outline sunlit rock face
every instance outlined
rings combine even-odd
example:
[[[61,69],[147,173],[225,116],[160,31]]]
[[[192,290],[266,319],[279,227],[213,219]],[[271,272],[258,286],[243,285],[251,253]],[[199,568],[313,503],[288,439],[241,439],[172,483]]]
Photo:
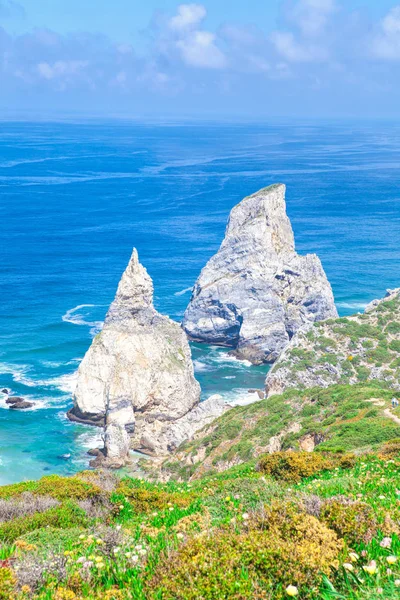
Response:
[[[209,261],[202,271],[194,287],[192,297],[184,316],[183,326],[189,337],[195,341],[231,347],[238,357],[247,359],[254,363],[274,362],[297,330],[306,323],[337,316],[332,290],[319,259],[316,255],[301,256],[296,253],[293,232],[286,210],[284,185],[278,184],[266,188],[246,198],[231,210],[225,237],[218,252]]]
[[[109,452],[115,457],[118,445],[125,451],[126,441],[120,431],[117,445],[112,441],[117,438],[111,424],[122,425],[130,437],[131,447],[156,454],[168,452],[168,444],[174,444],[173,436],[167,436],[167,430],[184,416],[188,421],[187,414],[199,404],[200,388],[194,377],[190,348],[185,333],[179,325],[167,317],[158,313],[153,306],[153,283],[146,270],[139,262],[137,251],[135,249],[119,284],[115,299],[110,307],[102,330],[93,341],[79,368],[77,385],[74,396],[74,407],[70,412],[70,418],[106,427],[109,432],[110,447]]]

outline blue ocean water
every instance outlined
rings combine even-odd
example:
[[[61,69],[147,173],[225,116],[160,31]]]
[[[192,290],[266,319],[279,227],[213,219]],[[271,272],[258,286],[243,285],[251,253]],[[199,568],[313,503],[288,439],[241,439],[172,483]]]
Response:
[[[70,473],[87,466],[86,448],[96,446],[99,430],[68,423],[64,413],[70,405],[77,366],[98,330],[134,245],[154,280],[157,309],[179,321],[190,297],[190,290],[201,268],[221,243],[229,210],[243,197],[276,181],[287,183],[287,205],[300,253],[318,252],[332,285],[341,315],[359,311],[369,301],[384,294],[386,288],[400,286],[400,126],[388,123],[236,124],[146,124],[95,121],[90,123],[0,122],[0,267],[2,286],[0,313],[0,388],[11,388],[13,393],[35,401],[35,409],[20,413],[8,410],[0,396],[0,484],[40,476],[47,473]],[[230,358],[224,350],[193,345],[196,372],[205,396],[221,392],[227,399],[248,400],[248,388],[262,386],[267,367],[253,367]]]

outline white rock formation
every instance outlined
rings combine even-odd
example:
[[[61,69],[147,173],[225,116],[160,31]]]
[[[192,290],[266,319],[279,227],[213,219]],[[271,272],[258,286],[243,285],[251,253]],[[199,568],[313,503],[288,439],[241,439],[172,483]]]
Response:
[[[131,447],[154,454],[164,454],[178,445],[194,427],[201,427],[207,422],[207,405],[214,417],[226,410],[223,402],[206,404],[204,408],[199,407],[200,387],[194,376],[189,345],[185,333],[179,325],[165,316],[160,315],[153,306],[153,283],[146,270],[139,262],[135,249],[128,266],[120,282],[114,302],[110,306],[102,331],[97,335],[79,367],[77,385],[74,396],[74,408],[68,413],[71,419],[106,427],[106,455],[114,459],[126,453],[126,437],[121,431],[121,426],[130,436]],[[176,434],[172,433],[176,426]]]
[[[225,237],[220,248],[203,269],[195,285],[190,303],[184,315],[183,326],[190,338],[196,341],[231,347],[235,350],[236,355],[256,363],[274,362],[297,330],[306,323],[337,316],[332,290],[319,259],[316,255],[301,256],[296,253],[292,228],[286,213],[285,196],[285,185],[277,184],[264,189],[246,198],[231,210]]]

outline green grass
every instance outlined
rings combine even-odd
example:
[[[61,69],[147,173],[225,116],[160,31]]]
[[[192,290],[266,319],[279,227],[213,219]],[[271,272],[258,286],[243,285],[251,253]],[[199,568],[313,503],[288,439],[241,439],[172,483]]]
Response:
[[[400,598],[400,546],[398,526],[400,519],[400,458],[395,450],[384,459],[375,454],[360,455],[352,468],[335,467],[294,483],[271,479],[257,470],[256,460],[189,483],[153,483],[126,477],[108,494],[109,506],[106,518],[88,520],[84,526],[69,529],[69,520],[51,527],[38,523],[38,528],[0,547],[0,560],[13,560],[7,569],[24,580],[28,569],[42,569],[42,580],[34,588],[23,593],[15,586],[14,600],[72,600],[81,599],[150,600],[200,598],[211,600],[266,598],[289,598],[285,588],[290,584],[298,587],[300,599],[333,599]],[[320,559],[309,528],[316,531],[323,541],[328,535],[336,558],[319,573],[317,566]],[[194,565],[202,563],[202,547],[208,566],[202,577]],[[184,586],[185,575],[193,570],[193,584]],[[53,565],[61,561],[64,565],[60,577]],[[331,518],[332,509],[340,511],[340,520]],[[237,570],[239,564],[247,565],[241,576]],[[279,565],[283,559],[286,566],[281,572]],[[309,555],[301,554],[309,547]],[[268,516],[264,525],[264,510]],[[264,535],[266,525],[269,533]]]

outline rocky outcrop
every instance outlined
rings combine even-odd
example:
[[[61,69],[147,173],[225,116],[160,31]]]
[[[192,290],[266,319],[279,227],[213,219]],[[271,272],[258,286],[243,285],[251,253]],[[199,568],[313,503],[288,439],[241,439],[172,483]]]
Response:
[[[212,257],[202,271],[195,285],[190,303],[184,315],[183,327],[192,340],[233,348],[237,356],[258,363],[275,361],[295,333],[306,323],[337,316],[332,291],[320,261],[316,255],[301,256],[296,253],[292,228],[286,213],[285,196],[285,185],[278,184],[268,187],[245,199],[232,209],[223,242],[217,254]]]
[[[74,407],[69,413],[70,419],[105,427],[105,448],[103,454],[111,467],[119,465],[127,459],[130,448],[154,455],[166,454],[183,440],[197,427],[202,427],[212,417],[222,413],[225,408],[224,403],[204,403],[199,406],[200,388],[195,378],[189,345],[185,333],[178,324],[157,312],[153,305],[153,283],[146,270],[139,262],[135,249],[128,266],[120,281],[115,299],[110,307],[102,330],[93,341],[79,368],[77,385],[74,396]]]
[[[15,396],[11,396],[6,399],[6,404],[10,405],[9,406],[9,409],[18,410],[26,409],[30,408],[34,406],[34,403],[24,400],[24,398]]]
[[[268,396],[283,393],[288,387],[301,389],[319,387],[325,388],[335,384],[353,384],[371,381],[384,382],[385,386],[400,390],[400,288],[395,290],[389,290],[384,298],[373,302],[367,306],[365,313],[339,319],[331,319],[308,326],[298,332],[268,374],[266,381],[266,391]]]

